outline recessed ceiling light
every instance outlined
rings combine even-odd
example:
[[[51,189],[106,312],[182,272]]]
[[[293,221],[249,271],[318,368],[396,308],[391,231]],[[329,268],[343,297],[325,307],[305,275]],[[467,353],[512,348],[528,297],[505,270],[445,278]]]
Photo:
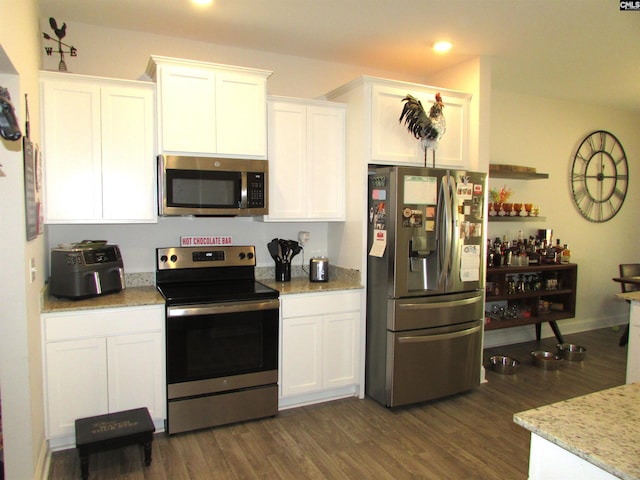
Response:
[[[210,4],[214,1],[212,0],[192,0],[193,3],[200,6],[205,6]]]
[[[433,50],[438,53],[444,53],[449,51],[452,47],[452,46],[451,42],[445,41],[439,41],[433,44]]]

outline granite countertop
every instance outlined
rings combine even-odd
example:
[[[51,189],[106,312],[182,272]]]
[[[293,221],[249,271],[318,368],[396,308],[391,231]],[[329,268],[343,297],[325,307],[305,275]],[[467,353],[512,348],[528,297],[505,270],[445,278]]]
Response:
[[[313,293],[333,291],[357,289],[362,289],[363,287],[359,282],[355,282],[347,279],[336,279],[334,280],[330,278],[328,282],[310,282],[307,277],[294,277],[290,281],[284,282],[280,282],[273,279],[260,279],[259,281],[268,287],[273,288],[279,291],[281,295],[294,294]]]
[[[514,422],[543,438],[608,472],[617,477],[628,480],[640,480],[640,383],[621,386],[514,414]]]
[[[164,300],[154,285],[154,273],[134,273],[125,275],[126,288],[119,292],[91,298],[77,300],[52,297],[48,292],[48,286],[43,291],[41,302],[41,312],[45,313],[80,310],[164,304]],[[256,267],[256,280],[279,291],[281,295],[291,294],[312,293],[345,290],[362,289],[359,271],[338,267],[330,266],[329,282],[309,282],[307,273],[298,265],[292,269],[292,280],[287,282],[279,282],[275,280],[275,269],[271,267]]]
[[[46,289],[43,294],[41,308],[42,313],[108,308],[127,307],[159,304],[164,305],[164,299],[157,290],[155,286],[137,286],[133,287],[128,287],[121,291],[96,297],[75,300],[71,299],[51,297]]]
[[[360,271],[336,267],[330,265],[329,278],[327,282],[310,282],[308,276],[299,266],[292,269],[292,277],[290,281],[282,282],[275,280],[275,268],[256,269],[256,280],[271,288],[278,290],[281,295],[326,292],[343,290],[362,289],[363,286],[360,281]]]

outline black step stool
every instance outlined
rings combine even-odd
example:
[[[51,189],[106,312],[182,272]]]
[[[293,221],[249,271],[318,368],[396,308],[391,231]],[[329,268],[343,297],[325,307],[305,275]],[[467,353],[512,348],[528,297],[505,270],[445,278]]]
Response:
[[[80,455],[82,480],[86,480],[89,475],[89,454],[136,444],[142,444],[144,448],[144,457],[145,465],[149,466],[152,460],[151,456],[153,435],[155,428],[147,407],[129,410],[75,420],[76,447]]]

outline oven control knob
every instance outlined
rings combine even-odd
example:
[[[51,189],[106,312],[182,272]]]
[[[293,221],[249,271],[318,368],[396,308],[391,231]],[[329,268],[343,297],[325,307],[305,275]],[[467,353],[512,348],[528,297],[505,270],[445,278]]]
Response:
[[[245,254],[244,252],[240,252],[239,255],[238,254],[240,260],[243,260],[245,258]]]
[[[163,255],[160,257],[160,261],[163,263],[166,263],[168,259],[169,258],[165,255]]]
[[[247,258],[251,260],[252,258],[253,260],[254,254],[252,252],[248,252],[250,253],[247,253]]]
[[[170,259],[171,261],[171,262],[175,263],[177,261],[177,257],[174,253],[174,255],[172,255]]]

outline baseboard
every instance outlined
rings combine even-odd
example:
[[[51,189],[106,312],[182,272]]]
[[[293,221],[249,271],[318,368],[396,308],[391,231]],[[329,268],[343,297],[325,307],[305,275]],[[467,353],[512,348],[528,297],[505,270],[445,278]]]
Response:
[[[525,326],[486,331],[484,334],[484,344],[483,348],[488,348],[531,341],[536,339],[534,325],[527,325]],[[562,320],[558,322],[558,326],[563,336],[570,334],[610,327],[615,327],[628,323],[628,316],[611,316],[613,317],[602,318],[580,319],[575,318]],[[546,338],[554,336],[553,332],[547,323],[543,323],[541,330],[541,338]]]
[[[49,472],[50,468],[52,451],[48,447],[48,442],[44,441],[43,440],[38,460],[34,474],[34,479],[47,480],[49,476]]]
[[[356,397],[363,398],[359,396],[358,386],[353,385],[309,394],[302,394],[297,396],[289,397],[284,399],[280,398],[278,409],[280,411],[303,406],[326,402],[349,397]]]

